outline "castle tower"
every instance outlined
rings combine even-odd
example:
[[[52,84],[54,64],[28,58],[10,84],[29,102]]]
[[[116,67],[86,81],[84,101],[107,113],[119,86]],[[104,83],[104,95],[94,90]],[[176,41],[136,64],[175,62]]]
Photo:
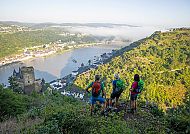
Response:
[[[15,78],[16,76],[16,81],[19,86],[23,91],[25,94],[29,94],[33,92],[32,91],[40,92],[42,89],[42,85],[46,84],[45,83],[45,80],[43,80],[43,84],[41,79],[35,79],[34,68],[32,66],[30,67],[29,67],[24,66],[20,68],[19,66],[19,70],[18,74],[14,68],[13,75]]]
[[[25,66],[21,68],[21,72],[24,84],[26,86],[34,84],[35,79],[34,72],[34,68],[32,67],[25,67]]]
[[[23,79],[24,88],[24,92],[27,93],[31,93],[34,89],[35,91],[35,81],[34,68],[32,67],[24,67],[26,66],[23,67],[20,69],[21,73],[22,81]]]

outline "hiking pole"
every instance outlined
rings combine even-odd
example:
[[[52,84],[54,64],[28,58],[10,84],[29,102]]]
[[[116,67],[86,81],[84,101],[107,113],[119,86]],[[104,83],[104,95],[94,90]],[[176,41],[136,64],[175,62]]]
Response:
[[[131,110],[131,99],[130,101],[131,97],[131,93],[129,89],[129,94],[128,98],[129,102],[129,107]]]
[[[89,105],[89,101],[91,101],[86,98],[90,97],[88,95],[90,92],[87,90],[85,90],[85,92],[86,100],[85,100]],[[90,105],[90,114],[92,117],[92,105]]]
[[[129,93],[126,97],[125,104],[124,111],[127,112],[127,109],[129,97],[130,96]],[[126,91],[127,91],[127,90],[126,89]],[[126,92],[125,91],[125,93],[126,93]]]

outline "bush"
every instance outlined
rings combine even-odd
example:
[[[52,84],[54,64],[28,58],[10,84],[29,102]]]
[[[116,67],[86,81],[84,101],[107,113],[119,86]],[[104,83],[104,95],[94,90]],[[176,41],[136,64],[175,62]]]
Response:
[[[68,134],[66,133],[83,134],[87,134],[94,133],[92,134],[107,133],[120,133],[125,134],[130,133],[130,129],[127,128],[126,123],[125,121],[118,120],[107,118],[96,117],[92,117],[85,115],[84,115],[79,112],[75,111],[65,112],[64,111],[53,115],[49,118],[45,120],[43,124],[40,125],[38,129],[38,133],[54,133],[58,134],[61,133]]]
[[[27,109],[29,105],[28,106],[29,99],[27,97],[20,94],[16,93],[9,89],[4,89],[1,85],[0,88],[0,109],[1,107],[0,112],[0,121],[4,121],[3,120],[12,116],[18,116],[16,115],[21,114],[25,112],[26,112]]]
[[[158,108],[157,106],[152,106],[154,107],[151,107],[150,113],[154,115],[155,116],[163,117],[164,115],[164,114],[163,110]]]
[[[169,116],[167,120],[168,122],[168,127],[172,130],[178,133],[190,133],[190,122],[189,118],[187,118],[183,116],[170,116],[170,118]]]

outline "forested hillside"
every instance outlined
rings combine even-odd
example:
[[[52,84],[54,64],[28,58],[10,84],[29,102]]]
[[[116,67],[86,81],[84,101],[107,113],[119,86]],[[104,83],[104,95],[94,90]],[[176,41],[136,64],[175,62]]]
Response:
[[[68,35],[66,36],[60,35],[66,32],[68,32],[63,29],[53,28],[45,28],[41,29],[34,29],[26,31],[16,31],[15,33],[15,30],[11,29],[10,32],[4,33],[0,33],[0,59],[11,55],[18,54],[22,53],[24,48],[42,45],[45,44],[49,44],[51,41],[52,43],[57,41],[60,40],[61,40],[63,44],[65,42],[69,42],[73,41],[77,43],[84,43],[95,42],[97,39],[94,37],[85,35],[85,36],[78,37],[77,35]]]
[[[122,97],[124,100],[128,99],[130,85],[132,84],[134,74],[139,73],[145,84],[144,90],[140,96],[140,100],[152,104],[156,104],[160,108],[164,110],[168,108],[175,108],[180,105],[182,105],[186,97],[186,95],[190,90],[190,29],[183,29],[176,29],[171,31],[160,33],[162,32],[156,32],[149,37],[142,40],[132,43],[138,46],[130,51],[126,51],[121,55],[114,58],[108,63],[100,66],[96,70],[92,70],[87,73],[82,74],[78,76],[75,82],[76,85],[84,89],[90,81],[94,80],[94,74],[100,74],[106,86],[106,91],[109,97],[111,92],[112,88],[113,73],[119,73],[121,79],[129,81],[129,83],[126,87],[126,89]]]
[[[98,115],[95,117],[91,117],[89,113],[89,107],[87,103],[78,100],[71,97],[63,96],[58,92],[54,90],[52,94],[50,92],[46,91],[43,95],[38,93],[34,92],[30,95],[19,94],[7,88],[3,88],[0,84],[0,133],[19,133],[52,134],[87,134],[94,133],[92,134],[105,133],[130,133],[130,129],[126,127],[126,123],[122,117],[118,116],[111,118],[105,118]]]

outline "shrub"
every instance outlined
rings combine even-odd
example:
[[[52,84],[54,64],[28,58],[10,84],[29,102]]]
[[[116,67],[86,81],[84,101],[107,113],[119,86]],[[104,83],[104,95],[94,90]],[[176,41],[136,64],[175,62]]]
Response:
[[[19,114],[21,114],[25,112],[26,112],[28,105],[27,101],[28,102],[29,101],[27,97],[20,94],[16,93],[9,89],[4,89],[1,85],[0,87],[0,108],[1,106],[0,113],[0,121],[4,121],[3,120],[10,117],[11,116],[15,116]]]

